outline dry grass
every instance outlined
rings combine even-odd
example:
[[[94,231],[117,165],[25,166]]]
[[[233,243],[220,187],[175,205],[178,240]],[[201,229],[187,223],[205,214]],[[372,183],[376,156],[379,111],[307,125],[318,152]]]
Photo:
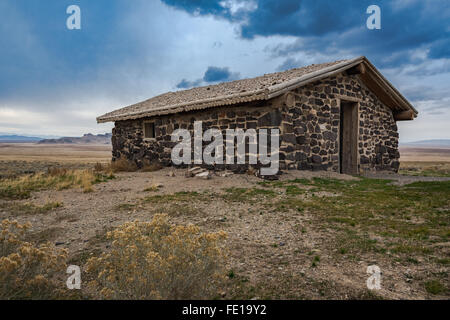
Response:
[[[114,161],[112,161],[109,167],[113,172],[134,172],[139,170],[143,172],[152,172],[160,170],[163,168],[161,164],[157,162],[152,162],[148,160],[144,160],[143,163],[142,168],[139,169],[139,168],[136,163],[125,158],[122,157]]]
[[[51,189],[56,190],[62,190],[77,187],[81,188],[84,192],[93,192],[93,184],[106,181],[115,177],[111,174],[107,175],[105,174],[96,173],[92,170],[71,170],[60,168],[49,168],[47,173],[40,173],[32,175],[25,175],[18,178],[10,179],[0,179],[0,199],[14,200],[15,199],[25,199],[30,197],[31,192]]]
[[[94,274],[94,280],[90,285],[100,298],[109,299],[206,299],[215,297],[218,293],[216,286],[223,277],[223,252],[219,242],[225,238],[225,233],[221,232],[213,233],[202,233],[198,227],[191,225],[185,226],[169,224],[167,215],[156,215],[151,222],[130,222],[107,234],[108,239],[112,241],[112,247],[109,253],[103,253],[99,258],[91,258],[88,262],[87,271]]]
[[[130,161],[125,158],[121,157],[121,158],[111,162],[110,167],[113,172],[132,172],[137,171],[138,168],[136,164],[135,163]]]
[[[161,164],[157,162],[151,162],[147,160],[144,160],[143,162],[143,166],[141,170],[144,172],[152,172],[160,170],[163,168]]]
[[[46,213],[58,208],[62,207],[62,203],[58,202],[48,202],[41,206],[40,205],[36,205],[32,203],[23,203],[9,202],[0,203],[0,208],[9,214],[9,216],[33,215]]]
[[[56,281],[57,276],[63,274],[66,266],[67,250],[58,249],[49,243],[42,244],[37,246],[24,240],[31,224],[20,224],[15,221],[3,220],[0,225],[0,299],[60,299],[65,295],[64,286]]]

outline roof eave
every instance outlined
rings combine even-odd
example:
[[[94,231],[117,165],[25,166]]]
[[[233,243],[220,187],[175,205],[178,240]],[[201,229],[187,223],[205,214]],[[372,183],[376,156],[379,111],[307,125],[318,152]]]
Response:
[[[366,58],[362,56],[357,58],[356,58],[339,63],[335,65],[312,72],[298,78],[279,84],[269,87],[269,99],[280,95],[286,92],[297,88],[309,83],[317,81],[340,73],[360,63]]]
[[[189,103],[182,103],[170,106],[165,106],[146,111],[137,112],[119,116],[115,116],[108,113],[97,118],[97,123],[102,123],[116,121],[121,121],[153,116],[170,114],[188,111],[228,105],[259,100],[266,100],[271,99],[289,91],[313,82],[341,73],[362,63],[369,71],[371,77],[375,77],[378,86],[382,88],[385,94],[390,97],[395,105],[399,107],[401,111],[405,111],[412,110],[414,119],[419,113],[400,92],[387,80],[365,56],[361,56],[356,58],[342,62],[282,83],[270,87],[266,89],[261,89],[232,95],[194,101]]]
[[[369,69],[372,73],[373,75],[377,76],[379,80],[380,80],[384,83],[384,87],[389,91],[389,93],[393,94],[400,104],[404,107],[404,111],[411,110],[414,114],[416,118],[418,114],[419,113],[417,109],[398,91],[378,70],[367,58],[364,58],[364,62],[367,67],[369,67]]]

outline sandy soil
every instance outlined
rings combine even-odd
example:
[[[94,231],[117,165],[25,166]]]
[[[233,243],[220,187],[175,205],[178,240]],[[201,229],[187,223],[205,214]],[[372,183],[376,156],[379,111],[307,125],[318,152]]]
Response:
[[[31,143],[0,143],[0,161],[51,161],[67,163],[68,162],[88,163],[103,162],[108,162],[111,158],[111,145],[56,145],[46,145]]]
[[[430,148],[410,147],[399,147],[400,155],[400,162],[404,161],[413,162],[450,162],[450,148],[438,148],[434,147]]]
[[[61,227],[65,230],[64,238],[69,235],[68,247],[72,252],[84,249],[85,245],[85,240],[94,237],[96,233],[103,230],[137,218],[147,218],[145,214],[140,213],[135,207],[132,211],[118,213],[117,207],[121,205],[133,204],[147,196],[158,194],[172,194],[178,192],[221,192],[227,188],[237,187],[242,188],[253,187],[262,180],[254,176],[242,174],[225,177],[214,176],[213,179],[207,180],[196,178],[184,178],[185,170],[166,168],[156,172],[118,173],[116,179],[95,186],[95,193],[84,193],[80,190],[45,191],[36,193],[31,201],[39,206],[49,202],[60,202],[64,204],[63,208],[56,210],[49,214],[34,216],[30,220],[36,228],[44,228],[48,226]],[[318,173],[293,171],[282,176],[282,180],[317,177],[345,179],[358,179],[351,176],[326,172]],[[77,221],[72,222],[64,221],[55,224],[53,220],[62,216],[76,216]],[[150,193],[143,190],[154,185],[160,185],[160,191]],[[176,173],[174,177],[169,176],[170,172]],[[219,209],[222,215],[224,210]]]

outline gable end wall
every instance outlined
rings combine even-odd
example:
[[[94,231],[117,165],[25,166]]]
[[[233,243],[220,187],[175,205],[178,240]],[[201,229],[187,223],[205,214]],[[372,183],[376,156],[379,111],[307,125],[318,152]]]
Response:
[[[294,90],[288,94],[293,96],[286,99],[283,109],[283,119],[282,128],[283,146],[280,151],[285,159],[284,167],[290,169],[339,171],[339,142],[340,104],[342,100],[358,103],[358,168],[360,173],[370,171],[398,171],[399,164],[398,139],[398,129],[391,110],[380,101],[362,82],[357,76],[335,76]]]

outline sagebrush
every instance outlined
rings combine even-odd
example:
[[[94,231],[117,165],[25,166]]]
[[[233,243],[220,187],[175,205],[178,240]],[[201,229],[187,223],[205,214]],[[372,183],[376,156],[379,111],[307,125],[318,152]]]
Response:
[[[88,262],[86,270],[96,278],[90,284],[93,292],[98,294],[98,298],[107,299],[207,299],[217,296],[217,289],[225,273],[223,269],[223,262],[224,254],[221,242],[226,236],[225,232],[209,233],[202,233],[198,227],[193,225],[184,226],[170,224],[167,215],[156,215],[151,222],[128,222],[106,235],[112,242],[111,249],[108,253],[104,253],[99,257],[91,258]]]
[[[124,157],[119,157],[121,158],[116,159],[110,163],[109,168],[114,172],[134,172],[139,170],[143,172],[153,172],[162,169],[162,165],[156,161],[150,161],[146,159],[143,160],[141,165],[139,167],[135,162]]]
[[[63,249],[58,249],[50,243],[46,243],[38,246],[24,240],[31,226],[29,223],[24,224],[20,224],[16,221],[3,220],[0,225],[0,300],[13,299],[55,299],[62,298],[65,294],[65,283],[57,280],[59,275],[64,275],[66,266],[67,251]]]

